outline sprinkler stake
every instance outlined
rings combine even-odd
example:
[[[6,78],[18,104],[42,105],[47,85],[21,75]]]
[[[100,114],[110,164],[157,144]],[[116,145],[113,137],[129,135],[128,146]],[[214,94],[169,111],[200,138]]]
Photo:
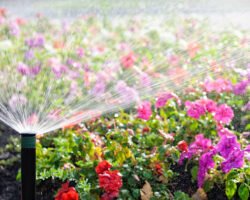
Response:
[[[36,199],[35,195],[36,179],[36,149],[35,145],[36,143],[36,139],[35,134],[22,134],[21,137],[21,171],[22,191],[22,200],[34,200]]]

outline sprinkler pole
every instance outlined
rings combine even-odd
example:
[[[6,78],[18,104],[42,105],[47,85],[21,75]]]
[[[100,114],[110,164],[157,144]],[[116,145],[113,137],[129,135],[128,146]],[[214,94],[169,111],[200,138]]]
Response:
[[[36,149],[35,145],[36,143],[36,139],[35,134],[22,134],[21,137],[21,171],[22,191],[22,200],[34,200],[36,199],[35,195],[36,171]]]

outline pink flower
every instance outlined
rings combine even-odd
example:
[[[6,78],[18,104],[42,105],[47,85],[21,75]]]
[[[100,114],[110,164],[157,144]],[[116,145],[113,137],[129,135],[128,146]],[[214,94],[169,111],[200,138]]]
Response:
[[[186,100],[185,105],[187,109],[187,112],[188,116],[193,117],[191,118],[199,119],[202,114],[203,116],[206,112],[205,107],[198,102],[193,102],[187,101]]]
[[[200,105],[203,105],[206,111],[212,113],[216,111],[217,106],[216,102],[212,101],[214,100],[208,99],[201,99],[197,101]]]
[[[168,100],[173,98],[174,99],[177,101],[178,105],[181,105],[181,101],[177,95],[173,93],[163,93],[162,95],[161,93],[157,99],[155,104],[156,108],[159,108],[164,107]]]
[[[204,90],[207,92],[214,92],[218,93],[225,92],[231,92],[233,88],[232,87],[232,83],[230,81],[220,78],[216,80],[209,80],[205,81],[204,86]]]
[[[151,105],[152,104],[148,101],[145,101],[141,103],[141,106],[140,104],[137,110],[138,118],[146,120],[149,120],[152,114]]]
[[[136,60],[136,57],[133,52],[130,52],[130,53],[126,55],[121,58],[121,63],[123,67],[128,68],[132,67],[134,64]]]
[[[232,108],[225,104],[221,104],[223,105],[218,106],[215,112],[214,119],[219,123],[229,124],[234,116],[234,112],[233,112]]]

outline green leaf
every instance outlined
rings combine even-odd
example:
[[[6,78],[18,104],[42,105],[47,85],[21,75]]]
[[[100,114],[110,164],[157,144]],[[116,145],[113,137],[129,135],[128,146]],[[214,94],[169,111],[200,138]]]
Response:
[[[248,200],[249,198],[249,190],[248,186],[244,183],[242,183],[239,188],[238,190],[238,194],[241,200]]]
[[[191,170],[192,180],[195,181],[197,179],[198,167],[199,166],[194,166]]]
[[[185,193],[180,191],[176,191],[174,194],[174,200],[190,200],[191,198]]]
[[[226,197],[227,195],[228,199],[232,199],[237,189],[237,187],[236,183],[232,180],[228,180],[226,183]]]

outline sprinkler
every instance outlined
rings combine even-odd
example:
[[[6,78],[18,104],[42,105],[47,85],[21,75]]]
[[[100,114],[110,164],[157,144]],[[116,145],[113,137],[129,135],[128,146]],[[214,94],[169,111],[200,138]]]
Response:
[[[35,200],[35,193],[36,173],[36,149],[35,145],[36,143],[36,139],[35,134],[21,134],[21,169],[22,195],[22,200]]]

